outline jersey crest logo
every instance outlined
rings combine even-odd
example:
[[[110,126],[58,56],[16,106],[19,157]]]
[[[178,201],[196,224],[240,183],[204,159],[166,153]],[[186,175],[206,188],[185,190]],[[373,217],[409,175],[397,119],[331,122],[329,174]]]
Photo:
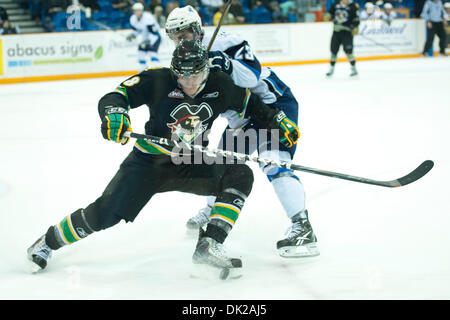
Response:
[[[208,104],[203,102],[199,106],[195,105],[191,105],[187,103],[183,103],[179,105],[172,111],[170,115],[175,121],[167,124],[173,133],[177,134],[182,141],[189,143],[194,140],[207,129],[208,125],[203,123],[212,117],[213,113],[212,109]]]
[[[178,98],[182,99],[184,98],[184,94],[178,89],[176,89],[174,90],[168,94],[168,97],[173,98]]]
[[[208,93],[203,95],[202,98],[217,98],[219,94],[219,92],[215,91],[217,92]]]

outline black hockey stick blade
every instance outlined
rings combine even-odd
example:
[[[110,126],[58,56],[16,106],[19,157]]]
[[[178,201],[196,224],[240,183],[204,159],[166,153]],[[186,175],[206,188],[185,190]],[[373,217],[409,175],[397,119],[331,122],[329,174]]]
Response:
[[[426,160],[414,170],[412,172],[405,176],[396,180],[392,183],[391,187],[398,187],[406,185],[416,181],[417,180],[421,178],[425,175],[433,168],[434,164],[435,163],[431,160]]]
[[[421,178],[429,172],[434,166],[434,162],[430,160],[426,160],[414,170],[408,174],[400,178],[394,180],[388,181],[381,181],[350,175],[328,171],[311,168],[295,165],[291,165],[291,169],[295,170],[308,172],[312,173],[336,178],[356,182],[386,187],[400,187],[411,183],[416,181]]]

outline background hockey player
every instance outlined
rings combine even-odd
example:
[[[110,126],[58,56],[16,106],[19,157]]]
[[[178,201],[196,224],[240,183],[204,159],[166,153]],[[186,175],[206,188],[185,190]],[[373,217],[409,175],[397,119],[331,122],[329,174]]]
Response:
[[[371,2],[367,2],[366,1],[365,6],[363,10],[362,9],[359,15],[360,20],[373,20],[380,19],[381,17],[381,11],[379,7]]]
[[[351,66],[351,72],[350,76],[354,76],[357,75],[356,65],[356,61],[353,55],[353,36],[357,35],[359,23],[360,23],[358,10],[359,8],[358,4],[354,3],[350,0],[337,0],[330,9],[330,15],[333,22],[333,31],[330,48],[331,50],[330,69],[326,75],[331,76],[334,72],[335,65],[337,60],[337,57],[341,44]]]
[[[393,12],[393,7],[391,3],[385,3],[384,6],[384,11],[381,13],[380,18],[384,21],[389,25],[390,25],[393,20],[397,18],[397,14],[394,10]]]
[[[143,4],[138,2],[132,6],[133,14],[130,18],[130,23],[134,32],[127,36],[127,40],[131,41],[137,38],[138,42],[138,59],[141,71],[149,66],[152,67],[159,66],[160,64],[158,56],[158,50],[161,42],[160,27],[154,16],[149,12],[145,12]]]
[[[238,269],[242,266],[241,260],[227,257],[222,245],[237,219],[244,203],[252,188],[253,174],[246,164],[209,164],[174,163],[170,156],[174,153],[161,145],[137,140],[135,146],[102,194],[95,202],[68,215],[59,223],[50,227],[28,250],[28,258],[41,269],[45,268],[52,251],[80,240],[95,232],[112,227],[122,220],[132,222],[155,193],[177,191],[207,196],[213,194],[216,198],[213,210],[214,216],[207,225],[205,233],[200,235],[193,257],[193,263],[207,265],[225,270]],[[105,139],[124,144],[129,140],[124,133],[132,130],[128,110],[145,104],[149,107],[150,119],[145,126],[145,133],[170,139],[174,136],[182,140],[186,134],[190,136],[190,140],[204,142],[203,132],[210,129],[213,122],[221,113],[230,108],[253,118],[270,129],[274,129],[290,144],[295,144],[299,136],[298,128],[283,112],[267,106],[247,89],[236,86],[228,75],[222,72],[209,73],[207,49],[198,41],[183,41],[175,48],[170,68],[148,69],[122,82],[114,91],[103,96],[98,103],[102,134]],[[195,124],[190,123],[184,127],[176,125],[191,117],[196,118]]]
[[[270,68],[261,68],[259,61],[253,53],[248,42],[239,36],[219,31],[209,53],[212,71],[222,71],[231,75],[234,82],[240,87],[251,88],[251,92],[258,95],[266,104],[283,111],[291,120],[298,121],[298,104],[289,87],[281,81]],[[277,241],[277,248],[281,256],[297,257],[318,255],[317,240],[310,223],[305,203],[305,191],[302,183],[292,170],[269,166],[261,167],[271,183],[288,217],[292,223],[285,239]],[[165,28],[169,36],[176,44],[182,39],[201,39],[204,45],[208,45],[212,38],[204,34],[200,17],[196,11],[190,6],[175,9],[169,14]],[[227,111],[224,115],[228,120],[228,126],[222,137],[219,149],[227,146],[227,139],[238,139],[251,129],[257,130],[261,128],[259,124],[232,111]],[[261,144],[258,138],[256,143],[250,143],[246,140],[245,150],[232,150],[249,154],[255,151],[259,152],[260,157],[276,160],[290,161],[293,157],[297,146],[287,146],[281,145],[279,149],[268,150],[271,146],[270,142],[266,144]],[[211,209],[214,202],[214,197],[209,197],[207,206],[201,209],[197,215],[188,221],[187,228],[196,230],[206,224],[212,216]],[[234,130],[232,134],[228,134],[230,129]],[[234,146],[240,145],[234,142]]]

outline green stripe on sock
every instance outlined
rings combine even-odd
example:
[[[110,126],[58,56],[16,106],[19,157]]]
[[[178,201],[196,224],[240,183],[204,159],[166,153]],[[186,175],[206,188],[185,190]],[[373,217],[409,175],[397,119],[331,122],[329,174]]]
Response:
[[[218,215],[219,217],[223,217],[229,220],[234,224],[237,219],[239,216],[239,215],[236,211],[226,207],[220,206],[214,206],[211,211],[210,217],[214,219],[214,215]]]
[[[71,231],[69,226],[68,217],[65,217],[60,223],[61,228],[63,231],[64,236],[69,243],[73,243],[77,241],[78,241],[74,236]]]

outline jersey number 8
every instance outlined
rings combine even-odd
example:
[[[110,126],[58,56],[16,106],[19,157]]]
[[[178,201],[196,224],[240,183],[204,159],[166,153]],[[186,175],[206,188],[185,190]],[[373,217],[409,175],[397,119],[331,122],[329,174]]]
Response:
[[[136,76],[132,78],[123,82],[123,84],[127,86],[131,86],[135,85],[140,82],[140,77],[138,76]]]

